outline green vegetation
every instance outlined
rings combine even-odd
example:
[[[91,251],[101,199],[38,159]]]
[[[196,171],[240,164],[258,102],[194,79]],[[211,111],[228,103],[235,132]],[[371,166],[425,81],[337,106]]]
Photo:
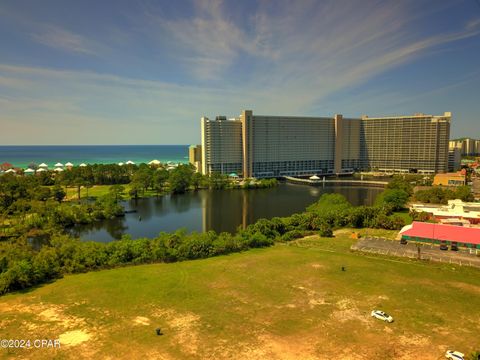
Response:
[[[460,186],[454,189],[439,187],[441,186],[435,186],[429,189],[421,190],[417,191],[414,195],[414,200],[425,203],[447,204],[448,200],[458,199],[469,202],[474,200],[474,197],[469,186]]]
[[[38,360],[56,358],[138,358],[191,359],[206,358],[225,359],[291,358],[300,359],[323,358],[399,359],[420,358],[428,360],[442,358],[446,350],[453,348],[468,354],[478,349],[480,282],[477,269],[382,256],[369,256],[348,251],[354,240],[350,239],[351,229],[335,233],[335,238],[310,237],[285,244],[207,259],[179,263],[142,265],[68,276],[54,283],[43,285],[25,293],[20,292],[3,296],[0,310],[3,337],[15,339],[41,334],[42,338],[62,339],[61,349],[1,349],[1,358],[29,358]],[[374,309],[381,309],[391,314],[395,320],[391,325],[371,318],[370,311]],[[385,231],[368,230],[370,235],[385,235]],[[164,335],[156,336],[155,328],[161,328]]]
[[[386,206],[390,208],[394,211],[398,211],[404,209],[409,199],[409,193],[401,189],[387,189],[379,194],[374,202],[378,206]]]
[[[41,229],[45,245],[38,250],[29,245],[26,236],[19,237],[15,240],[0,243],[0,293],[21,289],[60,277],[64,274],[82,272],[128,264],[137,264],[157,262],[171,262],[208,257],[260,247],[271,246],[277,241],[291,241],[309,233],[317,232],[322,236],[332,236],[333,230],[341,227],[399,229],[404,225],[403,218],[392,214],[392,210],[385,207],[354,207],[340,194],[324,194],[318,202],[309,207],[305,213],[293,215],[285,218],[261,219],[243,229],[239,229],[236,234],[208,232],[187,234],[181,230],[171,234],[162,233],[156,239],[144,239],[132,240],[127,237],[119,241],[108,243],[83,242],[61,234],[64,227],[79,223],[86,223],[96,219],[121,215],[123,211],[118,203],[124,190],[122,185],[115,185],[110,188],[110,192],[97,200],[94,204],[84,204],[48,203],[26,216],[21,226],[27,226],[29,230]],[[45,231],[44,223],[50,224],[50,231]]]
[[[413,181],[406,176],[394,176],[392,180],[388,183],[387,188],[387,189],[398,190],[402,190],[409,195],[409,196],[413,194],[413,187],[411,183]]]
[[[0,176],[0,237],[40,236],[51,235],[63,231],[65,227],[97,221],[123,215],[123,210],[119,202],[124,199],[151,196],[157,196],[168,193],[182,193],[203,188],[219,189],[256,188],[277,186],[277,179],[247,180],[241,183],[220,174],[205,176],[195,172],[191,165],[180,165],[171,171],[161,166],[154,167],[142,164],[121,166],[117,165],[95,165],[83,167],[76,167],[59,173],[45,172],[32,176],[18,176],[10,174]]]

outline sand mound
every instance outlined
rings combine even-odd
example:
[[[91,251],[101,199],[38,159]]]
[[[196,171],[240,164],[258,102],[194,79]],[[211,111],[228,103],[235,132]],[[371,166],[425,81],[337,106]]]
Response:
[[[139,325],[146,325],[144,326],[150,325],[150,319],[145,317],[139,316],[137,316],[133,321],[134,324]]]
[[[78,345],[89,340],[91,336],[87,331],[83,330],[72,330],[74,331],[69,331],[64,333],[59,336],[59,338],[61,346],[73,346]]]

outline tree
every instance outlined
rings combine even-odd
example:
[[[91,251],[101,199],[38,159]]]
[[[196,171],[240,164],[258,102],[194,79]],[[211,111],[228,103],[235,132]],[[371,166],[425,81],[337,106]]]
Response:
[[[53,195],[48,187],[38,187],[40,188],[36,189],[35,196],[36,199],[41,201],[45,202]]]
[[[385,206],[391,207],[392,211],[396,211],[404,209],[409,198],[409,194],[405,191],[401,189],[387,189],[377,196],[375,203],[378,206]]]
[[[73,183],[77,188],[77,197],[79,201],[81,198],[81,188],[84,184],[85,182],[83,178],[79,176],[75,178],[74,177]]]
[[[169,174],[167,170],[163,168],[160,168],[155,171],[154,171],[152,180],[153,186],[157,193],[157,196],[162,192],[166,182],[169,178]]]
[[[66,195],[66,193],[61,186],[57,184],[52,188],[52,192],[54,199],[60,203],[62,202]]]
[[[139,192],[143,189],[142,185],[137,182],[131,182],[130,185],[129,195],[135,199],[138,199],[139,195]]]
[[[405,191],[409,196],[413,194],[413,188],[409,181],[406,179],[399,176],[394,176],[392,180],[387,184],[387,189],[396,189]]]
[[[229,183],[228,176],[220,173],[218,172],[214,172],[210,174],[209,180],[209,184],[210,188],[217,189],[225,189]]]
[[[170,188],[173,193],[183,193],[188,190],[190,186],[193,173],[193,168],[188,165],[180,165],[171,171],[169,176],[169,180]]]
[[[204,178],[202,174],[198,172],[195,172],[192,176],[192,185],[195,190],[198,190],[202,184]]]
[[[474,197],[469,186],[460,186],[456,188],[455,193],[455,198],[460,199],[463,201],[468,202],[474,201]]]
[[[93,187],[92,182],[88,180],[85,180],[84,182],[84,186],[86,189],[86,196],[88,200],[89,197],[89,189]]]
[[[109,190],[109,194],[114,198],[116,202],[123,200],[123,196],[125,191],[125,187],[121,185],[117,184],[115,185],[110,186]]]
[[[152,184],[153,176],[152,174],[153,170],[149,167],[144,164],[133,174],[132,181],[132,182],[138,184],[142,190],[143,194]]]

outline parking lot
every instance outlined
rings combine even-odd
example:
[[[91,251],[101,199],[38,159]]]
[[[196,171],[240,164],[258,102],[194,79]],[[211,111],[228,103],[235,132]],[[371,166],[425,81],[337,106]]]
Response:
[[[471,266],[480,267],[480,257],[474,253],[470,253],[469,249],[460,249],[457,251],[445,250],[443,251],[437,246],[426,244],[409,242],[403,245],[397,240],[392,240],[381,238],[366,237],[361,239],[350,248],[353,250],[376,254],[404,257],[413,259],[418,258],[426,260],[455,264],[463,266]]]

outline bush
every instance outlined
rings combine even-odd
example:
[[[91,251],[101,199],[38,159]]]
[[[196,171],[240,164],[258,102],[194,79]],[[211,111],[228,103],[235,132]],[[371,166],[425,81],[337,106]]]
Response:
[[[321,237],[333,237],[333,231],[331,227],[327,224],[325,223],[320,226],[319,235]]]
[[[300,238],[304,237],[304,233],[302,231],[296,230],[292,230],[288,232],[287,232],[282,235],[280,239],[283,241],[291,241]]]

